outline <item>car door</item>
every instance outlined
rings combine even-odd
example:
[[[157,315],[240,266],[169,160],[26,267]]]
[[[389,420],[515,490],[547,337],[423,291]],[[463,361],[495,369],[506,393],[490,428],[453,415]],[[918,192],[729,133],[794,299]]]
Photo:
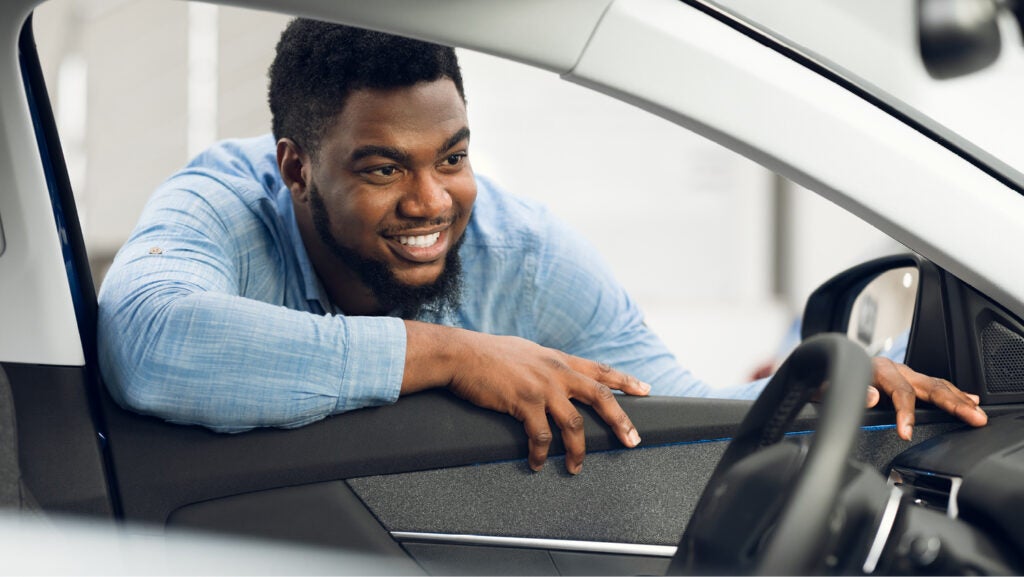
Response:
[[[590,409],[584,408],[588,453],[583,475],[567,475],[558,456],[565,452],[556,439],[550,464],[538,474],[526,467],[526,439],[517,420],[469,405],[444,392],[420,393],[390,406],[354,411],[293,430],[262,429],[232,436],[174,424],[124,411],[113,403],[100,382],[95,361],[95,293],[60,144],[32,40],[30,23],[25,23],[19,46],[20,70],[3,70],[22,89],[17,102],[4,99],[5,173],[24,176],[1,207],[10,252],[0,264],[12,267],[26,239],[40,237],[48,243],[42,262],[18,261],[28,287],[45,283],[57,293],[20,297],[27,314],[45,316],[55,333],[73,332],[73,344],[47,342],[44,331],[26,328],[25,341],[47,351],[31,355],[9,343],[17,338],[6,328],[2,361],[14,389],[25,481],[45,511],[86,514],[169,530],[188,527],[241,533],[409,557],[430,572],[576,574],[663,573],[707,479],[750,405],[748,401],[676,398],[625,398],[620,401],[644,437],[642,449],[624,449]],[[800,143],[776,148],[771,126],[752,132],[742,124],[756,119],[720,111],[695,95],[666,94],[614,54],[632,39],[645,36],[653,53],[678,53],[704,68],[715,41],[749,43],[751,32],[703,21],[710,16],[682,4],[644,2],[615,6],[593,18],[601,23],[569,77],[654,109],[673,121],[716,136],[767,165],[800,178],[868,217],[880,218],[890,211],[855,196],[863,184],[854,182],[852,197],[838,175],[809,172]],[[857,457],[881,469],[908,444],[893,436],[889,409],[870,412]],[[916,442],[959,425],[943,415],[923,410],[919,412]],[[377,25],[381,12],[309,4],[312,12]],[[944,261],[985,286],[1003,281],[953,256]],[[708,28],[721,37],[705,45],[683,31],[664,29],[665,22]],[[956,176],[993,187],[990,177],[968,163]],[[814,429],[816,412],[812,406],[790,428],[794,433]],[[898,128],[889,127],[913,149],[932,149]],[[15,224],[19,209],[43,227]],[[782,90],[775,94],[783,111],[803,101],[786,102]],[[36,205],[14,208],[12,197],[35,200]],[[445,29],[425,26],[421,34],[438,36]],[[745,44],[750,59],[767,58]],[[751,72],[729,68],[737,80]],[[864,143],[850,127],[850,142]],[[11,150],[15,137],[27,150]],[[924,246],[937,242],[926,233]]]

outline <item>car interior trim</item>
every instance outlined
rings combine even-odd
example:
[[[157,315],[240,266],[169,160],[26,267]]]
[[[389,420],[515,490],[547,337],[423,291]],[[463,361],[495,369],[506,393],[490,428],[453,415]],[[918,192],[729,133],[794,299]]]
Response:
[[[958,494],[963,482],[962,477],[915,469],[899,466],[894,466],[889,474],[887,482],[893,486],[902,486],[911,488],[911,495],[917,504],[928,504],[929,499],[918,494],[926,492],[931,494],[942,493],[946,501],[944,508],[947,516],[951,519],[957,519],[959,515]],[[948,487],[926,489],[923,485],[934,485],[936,479],[948,484]],[[921,481],[928,478],[927,483]]]
[[[863,573],[868,574],[874,573],[893,528],[903,495],[903,491],[898,487],[893,486],[891,491],[877,531],[863,566]]]
[[[536,538],[512,537],[464,534],[450,534],[400,531],[391,531],[392,537],[400,542],[410,541],[470,545],[477,545],[597,553],[661,557],[670,558],[674,556],[677,550],[677,546],[649,545],[643,544]]]
[[[3,305],[4,324],[0,329],[0,361],[83,367],[85,361],[66,268],[44,166],[47,159],[42,158],[29,102],[31,96],[42,98],[41,94],[28,95],[23,68],[26,59],[32,56],[25,51],[25,44],[19,40],[19,53],[15,54],[14,47],[0,63],[0,85],[11,88],[0,104],[0,168],[6,187],[0,197],[0,211],[4,216],[5,251],[0,264],[0,301]],[[9,38],[17,38],[28,13],[27,7],[21,2],[6,2],[0,5],[0,19]],[[43,235],[37,231],[51,231]]]
[[[950,488],[950,494],[949,503],[947,511],[947,516],[954,520],[959,517],[959,509],[957,501],[959,491],[963,481],[962,478],[956,477],[951,477],[950,480],[951,485]]]

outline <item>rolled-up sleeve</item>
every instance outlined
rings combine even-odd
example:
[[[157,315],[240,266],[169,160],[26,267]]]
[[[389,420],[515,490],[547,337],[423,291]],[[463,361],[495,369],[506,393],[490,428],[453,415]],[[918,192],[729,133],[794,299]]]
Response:
[[[297,274],[282,255],[284,243],[274,241],[276,230],[258,217],[258,210],[224,187],[210,186],[200,195],[188,178],[164,186],[148,204],[138,227],[115,259],[100,293],[98,342],[102,375],[112,395],[124,407],[179,423],[203,425],[217,431],[234,432],[263,426],[294,427],[304,425],[334,413],[394,402],[399,394],[404,367],[406,335],[401,319],[322,314],[285,307],[287,276]]]

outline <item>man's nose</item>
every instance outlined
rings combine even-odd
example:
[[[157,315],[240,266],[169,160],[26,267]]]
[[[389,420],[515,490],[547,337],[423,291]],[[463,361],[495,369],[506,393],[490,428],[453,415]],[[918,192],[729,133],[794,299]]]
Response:
[[[417,218],[434,218],[448,213],[452,205],[452,199],[444,184],[443,180],[432,174],[419,174],[411,181],[409,190],[405,194],[399,204],[399,210],[402,216]]]

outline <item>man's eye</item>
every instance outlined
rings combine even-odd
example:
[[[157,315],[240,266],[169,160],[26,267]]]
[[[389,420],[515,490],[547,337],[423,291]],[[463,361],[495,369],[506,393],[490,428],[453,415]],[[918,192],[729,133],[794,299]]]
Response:
[[[464,153],[456,153],[448,156],[445,160],[445,164],[452,166],[457,166],[463,162],[467,155]]]
[[[377,168],[366,171],[368,174],[377,176],[388,177],[394,176],[397,172],[397,168],[394,166],[385,166]]]

